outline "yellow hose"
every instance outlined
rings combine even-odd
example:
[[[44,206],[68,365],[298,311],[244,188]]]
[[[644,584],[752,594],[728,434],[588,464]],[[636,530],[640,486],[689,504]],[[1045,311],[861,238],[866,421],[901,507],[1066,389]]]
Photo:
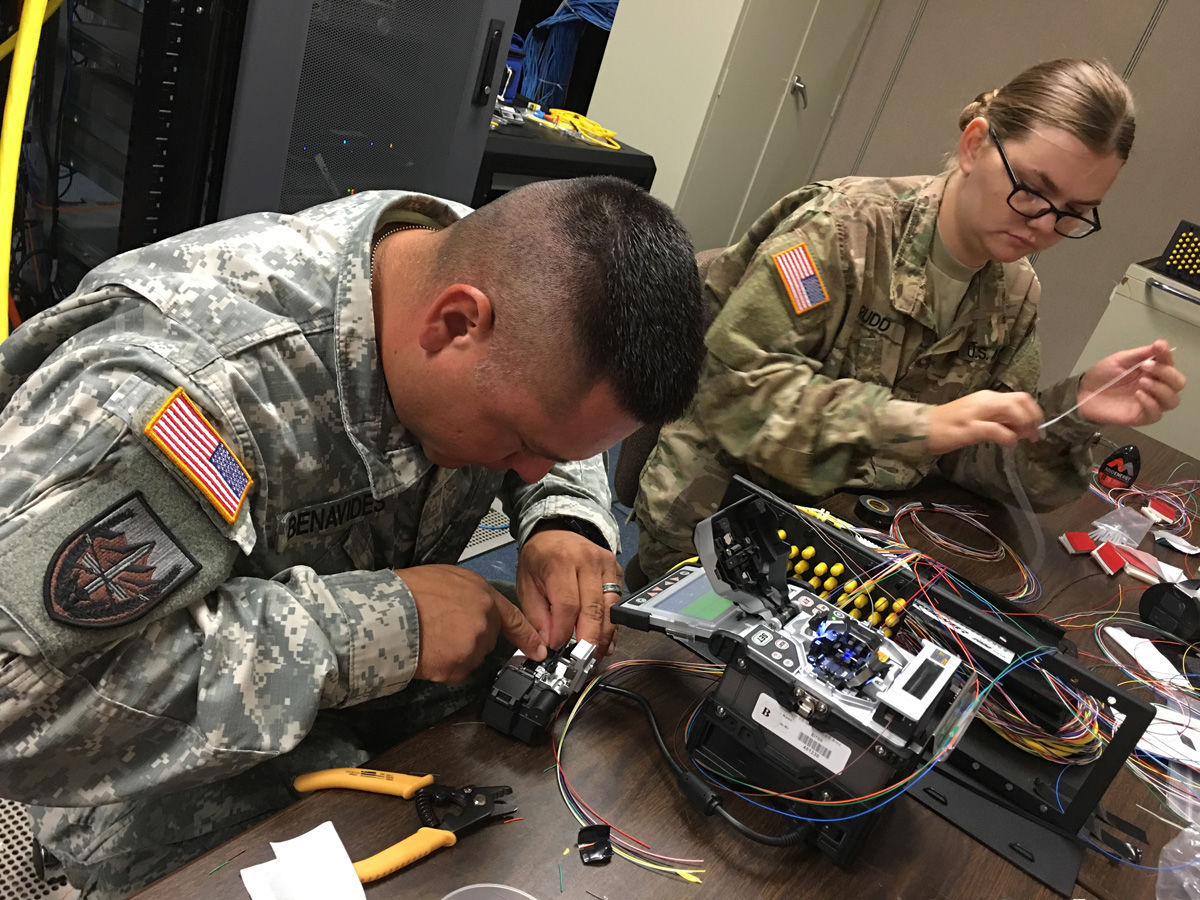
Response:
[[[18,33],[11,36],[0,44],[0,60],[8,56],[13,50],[16,44],[19,31],[18,27]],[[43,17],[43,22],[49,19],[58,9],[64,0],[50,0],[46,7]]]
[[[8,336],[8,306],[12,240],[12,226],[15,207],[17,174],[25,117],[35,61],[43,22],[52,10],[47,12],[47,0],[24,0],[14,51],[0,133],[0,253],[4,260],[0,273],[0,304],[4,311],[0,318],[0,342]],[[56,173],[49,173],[53,180]]]

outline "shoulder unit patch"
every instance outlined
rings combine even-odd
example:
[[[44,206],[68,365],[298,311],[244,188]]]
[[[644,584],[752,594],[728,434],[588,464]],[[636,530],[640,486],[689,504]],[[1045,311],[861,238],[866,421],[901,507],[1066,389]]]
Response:
[[[801,243],[772,255],[772,259],[776,267],[796,313],[800,314],[826,302],[829,298],[823,283],[805,243]]]
[[[202,567],[181,545],[150,508],[141,492],[134,492],[68,537],[51,560],[44,581],[44,603],[51,618],[70,625],[94,628],[112,627],[130,622],[146,614]]]
[[[227,522],[232,523],[236,520],[252,481],[242,464],[180,386],[176,389],[143,429],[145,433],[209,500]]]

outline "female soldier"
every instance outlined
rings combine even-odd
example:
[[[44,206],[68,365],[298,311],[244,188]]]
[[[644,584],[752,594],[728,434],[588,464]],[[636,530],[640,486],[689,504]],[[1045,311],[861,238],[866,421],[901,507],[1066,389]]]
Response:
[[[636,512],[642,530],[638,563],[650,578],[693,553],[692,529],[717,508],[732,474],[742,474],[792,500],[811,500],[845,487],[892,490],[910,487],[935,467],[965,487],[1004,500],[1011,495],[1000,455],[1003,446],[1015,446],[1016,471],[1034,503],[1050,508],[1083,492],[1091,459],[1087,447],[1099,424],[1145,425],[1175,406],[1184,383],[1165,341],[1111,355],[1083,374],[1036,393],[1040,369],[1036,320],[1040,285],[1026,256],[1069,238],[1083,238],[1100,229],[1099,205],[1130,153],[1134,132],[1133,100],[1126,85],[1105,63],[1061,58],[1035,65],[998,90],[979,95],[960,115],[961,138],[947,170],[933,177],[881,178],[852,177],[807,185],[780,200],[711,265],[705,289],[715,318],[706,335],[707,354],[697,398],[683,419],[664,428],[642,474]],[[1128,377],[1097,394],[1107,380],[1140,363]],[[1077,412],[1052,421],[1082,399]]]

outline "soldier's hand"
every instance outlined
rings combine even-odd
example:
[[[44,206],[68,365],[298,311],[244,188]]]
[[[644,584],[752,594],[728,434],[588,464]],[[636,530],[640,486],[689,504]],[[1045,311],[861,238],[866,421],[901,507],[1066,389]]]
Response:
[[[537,631],[517,607],[493,588],[477,573],[451,565],[426,565],[397,570],[415,598],[420,625],[420,649],[415,678],[452,684],[461,683],[495,646],[499,635],[506,638],[531,659],[544,660],[547,649]]]
[[[1164,339],[1152,344],[1112,354],[1094,365],[1082,376],[1079,384],[1080,416],[1095,423],[1140,426],[1157,422],[1165,411],[1179,406],[1179,395],[1186,383],[1185,376],[1174,367],[1169,345]]]
[[[605,583],[621,584],[622,572],[614,554],[580,535],[569,531],[549,529],[536,532],[523,545],[518,561],[517,588],[522,607],[548,645],[558,647],[570,638],[574,629],[576,638],[594,643],[597,657],[611,652],[615,639],[615,628],[609,619],[609,609],[621,596],[616,593],[604,593],[602,588]]]
[[[934,407],[931,413],[926,448],[929,453],[937,455],[950,452],[966,446],[989,441],[1010,447],[1020,440],[1037,440],[1039,436],[1038,428],[1043,418],[1042,410],[1030,394],[1021,392],[1002,392],[982,390]]]

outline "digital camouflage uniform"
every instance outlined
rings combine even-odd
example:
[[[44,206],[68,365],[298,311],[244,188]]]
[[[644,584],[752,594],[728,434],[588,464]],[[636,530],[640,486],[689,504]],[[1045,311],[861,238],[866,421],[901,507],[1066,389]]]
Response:
[[[808,185],[781,199],[754,223],[745,237],[711,264],[704,289],[714,319],[705,336],[707,353],[695,402],[682,419],[665,427],[641,474],[636,516],[641,530],[639,561],[647,576],[657,577],[671,565],[694,554],[691,534],[696,523],[716,510],[732,475],[740,474],[795,501],[813,501],[844,487],[889,491],[913,486],[935,466],[965,487],[1002,500],[1011,498],[1000,446],[987,442],[934,458],[924,451],[930,408],[984,388],[1035,392],[1041,367],[1035,321],[1040,285],[1029,262],[989,263],[975,274],[947,334],[937,334],[936,315],[926,291],[926,270],[947,175],[891,179],[849,178]],[[1096,429],[1072,413],[1036,443],[1022,442],[1014,454],[1016,474],[1035,505],[1050,507],[1078,495],[1086,488],[1087,442]],[[791,294],[773,257],[804,244],[817,278]],[[1072,378],[1036,395],[1048,419],[1075,404],[1078,379]]]
[[[618,539],[602,460],[559,464],[537,485],[478,467],[450,470],[433,467],[393,415],[375,341],[369,273],[371,237],[382,224],[398,220],[446,226],[470,210],[418,194],[363,193],[294,215],[261,214],[221,222],[118,257],[89,274],[72,297],[22,326],[0,348],[0,558],[0,796],[29,803],[37,835],[96,896],[121,896],[293,799],[290,780],[302,770],[351,765],[466,703],[472,690],[413,683],[420,639],[414,599],[394,568],[455,561],[498,491],[524,539],[543,516],[570,516],[593,523],[615,549]],[[229,516],[144,429],[180,386],[221,437],[214,456],[235,493],[244,482],[236,463],[253,479],[235,516]],[[432,760],[412,760],[416,771],[435,768]]]

